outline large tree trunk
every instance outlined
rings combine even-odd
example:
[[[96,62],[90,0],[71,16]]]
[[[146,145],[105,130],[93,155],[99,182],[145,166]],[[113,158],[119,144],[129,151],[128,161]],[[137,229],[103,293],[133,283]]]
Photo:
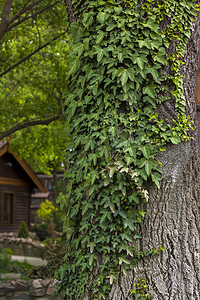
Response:
[[[187,142],[183,142],[177,145],[169,146],[165,152],[161,154],[158,159],[162,162],[163,177],[159,191],[154,185],[149,189],[150,197],[146,209],[147,214],[141,228],[141,232],[142,238],[138,247],[139,250],[143,250],[164,247],[166,250],[157,255],[145,259],[138,264],[133,273],[130,272],[128,276],[120,278],[117,286],[113,286],[112,291],[109,296],[109,300],[116,300],[135,299],[130,294],[130,290],[137,281],[139,277],[144,277],[150,293],[150,299],[155,300],[159,299],[168,300],[196,300],[200,299],[200,217],[199,178],[198,135],[196,116],[196,78],[198,47],[198,21],[193,25],[192,35],[185,54],[185,64],[183,68],[184,80],[184,87],[188,112],[195,122],[194,140]],[[169,112],[173,113],[173,108],[168,106]]]
[[[160,153],[156,159],[162,163],[162,170],[163,174],[160,189],[158,189],[154,183],[149,186],[149,200],[144,209],[146,212],[145,220],[140,224],[140,229],[141,239],[134,239],[136,253],[141,250],[140,255],[144,251],[156,249],[161,249],[156,255],[144,256],[138,263],[133,271],[129,271],[127,276],[120,273],[117,283],[113,283],[111,291],[105,300],[116,300],[147,299],[147,297],[139,296],[135,297],[131,293],[131,289],[136,289],[135,285],[143,278],[148,287],[149,299],[156,300],[162,299],[167,300],[196,300],[200,299],[200,218],[199,191],[199,176],[200,172],[198,164],[199,159],[198,155],[198,135],[196,115],[196,76],[198,57],[198,41],[199,23],[197,18],[193,25],[191,37],[188,43],[184,59],[186,64],[182,66],[182,71],[184,78],[184,90],[186,101],[187,112],[194,121],[195,130],[192,132],[193,138],[186,142],[182,142],[177,145],[168,144],[165,151]],[[91,224],[91,229],[94,223],[99,224],[105,220],[105,215],[99,207],[104,204],[99,204],[100,200],[104,195],[100,193],[106,190],[107,186],[104,182],[104,186],[97,185],[97,196],[92,189],[88,193],[82,190],[80,198],[88,201],[82,201],[82,206],[78,206],[76,200],[79,196],[75,197],[69,193],[72,205],[76,204],[80,210],[80,220],[77,216],[77,224],[84,224],[83,229],[87,219],[87,224]],[[92,86],[82,88],[83,96],[79,97],[83,100],[81,107],[87,107],[81,110],[75,107],[75,117],[72,113],[73,118],[79,118],[83,115],[93,112],[92,105],[96,107],[98,102],[98,93],[102,92],[107,89],[107,85],[101,85],[92,81]],[[175,101],[172,100],[164,102],[158,108],[158,116],[168,124],[174,124],[172,119],[176,118],[177,110],[175,112]],[[83,145],[78,148],[79,140],[73,139],[77,141],[72,144],[71,149],[76,149],[77,153],[68,160],[73,162],[72,170],[78,174],[79,166],[83,161],[79,162],[76,156],[82,155],[83,149],[87,151],[89,146],[84,148],[85,141],[81,141]],[[87,285],[86,292],[88,294],[83,297],[84,300],[90,300],[97,299],[95,294],[91,294],[93,286],[92,279],[96,283],[96,275],[94,270],[101,272],[101,267],[97,264],[90,270],[90,281]],[[103,49],[107,44],[107,40],[102,45],[97,55],[97,61],[91,61],[87,52],[83,58],[83,65],[90,62],[89,67],[96,72],[101,68],[100,64],[102,57]],[[85,131],[93,137],[93,132],[90,127],[93,121],[85,121],[77,130],[75,121],[72,126],[72,132],[80,139]],[[91,199],[91,207],[93,207],[92,201],[96,201],[96,210],[91,210],[92,218],[90,219],[84,216],[82,207],[85,203],[89,204]],[[66,264],[73,264],[70,260],[75,261],[76,267],[76,271],[74,277],[78,282],[82,282],[77,273],[80,264],[76,260],[77,251],[71,255]],[[95,231],[95,235],[90,241],[99,243],[98,239],[96,235],[106,234],[107,227],[98,227],[98,231]],[[168,50],[169,54],[174,54],[174,60],[180,53],[176,53],[176,48],[178,41],[173,40]],[[120,88],[125,85],[127,81],[127,68],[121,79],[121,86],[119,82],[114,80],[115,76],[110,79],[113,85],[119,83]],[[117,113],[119,114],[129,112],[129,106],[119,101]],[[70,115],[70,109],[73,109],[73,99],[78,99],[76,93],[78,93],[72,83],[70,93],[74,92],[77,98],[69,98],[69,107],[67,111]],[[66,280],[63,284],[67,286],[71,299],[75,299],[76,297],[72,284]],[[90,104],[84,102],[85,95],[90,95],[90,88],[95,88],[92,98],[94,102]],[[126,123],[117,122],[117,136],[126,127]],[[120,91],[115,90],[111,85],[106,93],[113,94],[113,107],[115,108],[114,102],[116,93]],[[168,26],[171,20],[170,17],[164,19],[160,25],[160,29]],[[101,24],[104,24],[104,12],[101,11],[97,16],[94,14]],[[103,35],[101,30],[101,36],[96,40],[96,44],[91,42],[90,47],[98,47]],[[120,187],[122,193],[120,205],[123,205],[128,200],[122,197],[130,194],[124,192]],[[102,250],[95,250],[98,258],[107,253],[103,247]],[[86,183],[85,188],[93,187],[95,180],[90,182],[85,176]],[[110,153],[115,153],[114,148],[116,144],[111,142],[112,138],[110,136]],[[134,138],[137,144],[137,130],[134,136],[134,130],[131,129],[133,135],[129,135],[127,139]],[[105,162],[99,160],[98,171],[104,168]],[[169,65],[164,67],[163,73],[171,74]],[[141,93],[145,94],[144,88],[147,82],[141,81]],[[115,61],[115,65],[120,69],[121,63],[120,57]],[[76,182],[72,177],[72,189],[77,187],[74,183],[79,184],[79,177]],[[112,189],[112,194],[107,194],[110,198],[115,197],[114,191],[119,189],[117,184],[116,189]],[[81,226],[79,230],[80,239],[85,235]],[[116,44],[116,50],[118,46],[122,53],[125,47],[123,41],[123,46]],[[109,77],[109,65],[108,69],[104,69],[103,75]],[[81,72],[72,71],[77,77],[82,76]],[[140,49],[136,47],[131,53],[134,55],[137,50],[139,54]],[[94,138],[95,147],[98,147],[98,139]],[[108,158],[107,168],[111,170],[111,165]],[[83,252],[82,257],[88,250],[82,246]],[[120,262],[118,266],[118,271],[124,265]],[[145,111],[146,107],[145,101],[141,109]],[[132,210],[133,204],[130,202],[128,209]],[[120,32],[123,28],[116,31],[123,36],[124,32]],[[111,38],[110,45],[114,44],[114,37]],[[76,49],[79,49],[80,45],[75,41]],[[124,237],[118,243],[123,246]],[[116,226],[116,232],[111,234],[120,235]],[[99,222],[99,215],[102,214],[104,217]],[[74,70],[78,67],[73,64],[71,69]],[[112,155],[112,164],[116,156]],[[108,221],[118,222],[114,218]],[[87,174],[92,174],[92,171],[87,170]],[[139,187],[134,183],[134,190]],[[90,33],[95,35],[93,28]],[[128,177],[125,177],[126,183],[128,183]],[[66,275],[71,274],[71,268]],[[109,278],[109,273],[107,273],[105,278]],[[107,267],[112,269],[112,266],[108,264]],[[130,243],[132,247],[131,239],[127,239]],[[114,174],[108,175],[111,179]],[[113,181],[116,185],[118,179]],[[121,253],[120,247],[117,254]],[[116,52],[112,57],[116,58]],[[89,209],[87,204],[87,213],[88,214]],[[63,280],[64,276],[63,274],[60,279]],[[126,263],[131,265],[130,260]],[[169,86],[169,90],[174,87]],[[122,93],[127,93],[124,89]],[[135,115],[138,110],[134,110]],[[78,167],[76,168],[76,158]],[[112,263],[116,263],[113,258]],[[142,64],[139,68],[143,69]],[[94,154],[96,152],[91,148]],[[93,198],[89,199],[91,194]],[[127,226],[123,225],[125,230]],[[112,254],[115,255],[115,249]],[[132,164],[133,169],[136,167]],[[97,128],[101,129],[101,125]],[[109,139],[109,135],[105,138]],[[132,147],[134,143],[129,145]],[[158,145],[154,145],[156,149]],[[174,17],[172,12],[171,17]]]

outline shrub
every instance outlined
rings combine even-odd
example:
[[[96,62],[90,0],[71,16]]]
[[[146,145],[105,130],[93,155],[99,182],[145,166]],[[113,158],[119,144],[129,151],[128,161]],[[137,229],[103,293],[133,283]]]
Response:
[[[62,232],[63,227],[62,214],[60,210],[58,208],[58,211],[53,211],[52,215],[53,217],[53,223],[54,221],[56,231],[61,232]]]
[[[13,250],[9,248],[4,248],[3,250],[8,254],[11,256],[13,255]]]
[[[38,217],[41,218],[46,222],[51,219],[51,218],[53,214],[53,212],[59,211],[58,210],[57,206],[56,208],[55,206],[52,202],[46,199],[45,201],[40,204],[40,208],[37,211]]]
[[[35,222],[34,227],[35,232],[41,242],[42,241],[44,240],[49,236],[48,231],[48,225],[47,223],[43,223],[37,224]]]
[[[40,208],[37,211],[37,216],[43,220],[42,224],[35,224],[35,231],[40,240],[42,241],[48,237],[55,238],[56,236],[56,231],[62,232],[62,214],[59,208],[52,202],[48,200],[46,200],[40,204]],[[44,232],[40,232],[43,231],[44,229]]]
[[[22,221],[19,228],[17,236],[19,237],[17,238],[28,238],[29,234],[29,233],[26,223],[23,221]]]
[[[0,249],[0,269],[3,274],[6,270],[7,271],[8,266],[12,265],[11,264],[11,256],[8,252],[7,249]]]
[[[56,238],[58,239],[46,241],[46,245],[45,258],[47,261],[47,265],[45,266],[34,267],[29,273],[29,277],[34,278],[46,278],[53,277],[55,272],[62,264],[64,255],[66,254],[66,245],[64,241],[63,242],[61,238]]]
[[[28,269],[27,264],[26,266],[23,264],[13,260],[11,256],[13,252],[12,251],[11,249],[4,249],[0,248],[0,280],[2,274],[12,273],[14,274],[18,273],[21,275],[21,279],[23,279],[27,280],[28,278],[26,272]]]

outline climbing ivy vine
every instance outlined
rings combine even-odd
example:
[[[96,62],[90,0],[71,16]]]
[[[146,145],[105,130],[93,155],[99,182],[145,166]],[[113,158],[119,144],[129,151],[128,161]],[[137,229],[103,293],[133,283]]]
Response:
[[[63,265],[55,275],[60,281],[59,289],[64,299],[83,299],[85,293],[89,293],[91,299],[105,299],[120,273],[127,274],[127,270],[133,269],[141,258],[158,251],[152,250],[138,253],[134,248],[134,240],[141,238],[137,228],[146,214],[141,207],[148,199],[147,185],[152,182],[159,188],[161,177],[161,164],[156,159],[158,152],[163,151],[168,143],[178,144],[181,140],[189,140],[189,133],[192,126],[189,117],[185,115],[185,102],[181,69],[182,61],[197,7],[193,0],[148,0],[144,1],[130,0],[119,1],[105,0],[76,0],[72,2],[79,22],[71,24],[70,29],[72,44],[69,60],[70,64],[70,71],[68,75],[69,85],[65,92],[67,123],[71,123],[69,133],[71,140],[66,154],[68,165],[67,173],[68,183],[66,195],[60,195],[58,202],[65,213],[64,228],[67,238],[66,254]],[[158,107],[166,101],[172,101],[175,109],[174,117],[168,120],[160,119]]]

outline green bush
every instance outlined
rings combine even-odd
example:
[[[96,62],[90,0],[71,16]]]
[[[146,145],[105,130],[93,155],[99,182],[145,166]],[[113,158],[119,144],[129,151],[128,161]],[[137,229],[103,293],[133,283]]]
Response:
[[[63,224],[62,218],[62,214],[60,210],[56,211],[54,211],[52,212],[53,222],[54,222],[56,231],[61,232],[62,232]]]
[[[48,231],[48,225],[50,224],[44,223],[36,224],[35,222],[34,226],[34,230],[40,241],[43,241],[49,236]]]
[[[7,251],[7,249],[0,249],[0,267],[1,273],[5,273],[7,270],[9,265],[10,266],[11,264],[11,256]]]
[[[12,256],[12,250],[10,249],[5,248],[5,249],[0,248],[0,280],[1,278],[1,274],[11,273],[15,274],[18,273],[21,275],[21,279],[25,279],[26,280],[28,279],[27,274],[28,267],[27,264],[17,262],[17,261],[12,260],[11,254]],[[30,267],[29,268],[30,270]]]
[[[38,216],[42,221],[43,222],[39,224],[37,223],[34,224],[34,229],[40,241],[42,241],[49,237],[51,238],[55,238],[57,236],[57,232],[61,232],[62,230],[62,214],[59,208],[52,202],[48,200],[46,200],[40,204],[40,208],[36,211]]]
[[[47,265],[43,266],[35,267],[30,271],[29,276],[31,278],[46,278],[53,277],[55,272],[62,264],[64,255],[66,254],[66,243],[60,238],[56,238],[58,239],[46,241],[46,245],[45,258],[47,261]]]
[[[26,238],[24,239],[28,238],[29,234],[29,233],[26,223],[23,221],[22,221],[19,228],[17,236],[19,237],[17,238]]]
[[[8,248],[4,248],[3,250],[8,254],[11,256],[13,255],[13,253],[12,249]]]
[[[50,224],[52,220],[55,225],[55,230],[62,232],[62,214],[58,206],[57,206],[52,202],[48,200],[46,200],[40,204],[40,208],[37,210],[37,214],[39,218],[43,219],[43,221],[49,225]]]

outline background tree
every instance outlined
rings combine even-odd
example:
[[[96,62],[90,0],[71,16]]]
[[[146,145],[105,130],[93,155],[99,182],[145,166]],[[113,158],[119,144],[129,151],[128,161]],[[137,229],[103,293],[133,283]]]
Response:
[[[68,149],[68,181],[67,194],[59,197],[58,201],[66,214],[64,230],[68,239],[68,250],[65,257],[65,262],[57,273],[60,284],[59,290],[66,299],[108,299],[112,300],[137,299],[200,299],[199,256],[200,251],[199,172],[198,162],[197,129],[192,134],[192,124],[186,113],[190,113],[192,122],[196,118],[195,105],[195,86],[198,50],[198,20],[194,18],[195,1],[155,1],[151,0],[145,1],[73,1],[74,13],[79,16],[77,23],[73,23],[70,30],[73,41],[73,46],[70,58],[70,83],[66,97],[68,121],[72,122],[70,128],[71,140]]]
[[[14,1],[5,0],[0,7],[1,24],[0,25],[0,44],[1,48],[0,61],[0,109],[1,113],[0,120],[0,139],[7,137],[13,132],[11,145],[19,154],[25,158],[36,171],[49,172],[56,168],[60,168],[63,160],[63,148],[66,143],[64,136],[63,125],[63,83],[65,80],[67,69],[65,62],[69,46],[68,38],[65,28],[65,22],[63,18],[63,8],[64,4],[60,1]]]

